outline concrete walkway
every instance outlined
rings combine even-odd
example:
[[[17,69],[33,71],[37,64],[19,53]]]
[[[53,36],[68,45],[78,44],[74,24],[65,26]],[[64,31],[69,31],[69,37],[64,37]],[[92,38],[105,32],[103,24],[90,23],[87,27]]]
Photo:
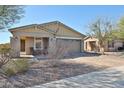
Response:
[[[55,81],[48,83],[40,85],[34,86],[36,88],[124,88],[124,66],[120,66],[122,67],[116,67],[107,69],[102,71],[94,72],[90,73],[77,76],[69,78],[64,79],[57,81]]]

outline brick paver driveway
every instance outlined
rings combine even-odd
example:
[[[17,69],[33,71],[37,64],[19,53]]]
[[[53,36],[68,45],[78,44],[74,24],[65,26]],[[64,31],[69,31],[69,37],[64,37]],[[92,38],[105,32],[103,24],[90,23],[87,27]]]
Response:
[[[63,79],[58,81],[54,81],[49,83],[44,84],[35,86],[33,87],[40,88],[120,88],[124,87],[124,66],[118,66],[120,67],[115,67],[103,70],[103,71],[92,72],[87,74],[77,76],[69,78]]]

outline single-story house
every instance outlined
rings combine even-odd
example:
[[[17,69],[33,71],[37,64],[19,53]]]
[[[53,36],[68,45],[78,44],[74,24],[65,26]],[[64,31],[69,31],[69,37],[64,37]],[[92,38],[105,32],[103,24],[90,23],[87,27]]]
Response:
[[[10,29],[9,30],[12,34],[11,41],[10,39],[11,48],[17,53],[17,57],[19,57],[21,55],[32,55],[33,53],[33,51],[39,51],[46,50],[48,53],[53,50],[53,47],[58,45],[58,43],[62,43],[63,45],[67,45],[69,46],[68,51],[71,52],[82,52],[84,50],[83,47],[84,46],[83,43],[84,43],[83,40],[85,36],[85,35],[82,34],[68,26],[58,21],[52,21],[54,22],[50,22],[41,24],[35,24],[23,26]]]
[[[92,51],[98,52],[99,50],[99,40],[97,38],[93,37],[85,37],[84,40],[84,50],[89,52]],[[107,52],[111,52],[118,51],[120,49],[121,51],[121,48],[124,48],[124,40],[118,40],[120,39],[117,40],[107,41],[104,47],[104,50]]]

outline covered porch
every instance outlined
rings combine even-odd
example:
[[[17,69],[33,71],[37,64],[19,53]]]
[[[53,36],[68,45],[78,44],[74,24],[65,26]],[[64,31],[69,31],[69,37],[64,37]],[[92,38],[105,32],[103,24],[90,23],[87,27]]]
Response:
[[[49,41],[49,37],[20,37],[20,55],[47,55],[48,53]]]
[[[98,40],[95,38],[88,38],[88,39],[84,41],[84,50],[90,52],[98,52],[99,50],[98,46],[99,48]]]

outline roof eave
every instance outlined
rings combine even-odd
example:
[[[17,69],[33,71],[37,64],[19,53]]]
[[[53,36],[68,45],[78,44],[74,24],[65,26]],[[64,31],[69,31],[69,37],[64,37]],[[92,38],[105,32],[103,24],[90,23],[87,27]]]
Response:
[[[32,24],[30,25],[29,25],[18,27],[7,29],[11,32],[12,32],[19,29],[23,29],[31,27],[37,26],[37,24]]]

